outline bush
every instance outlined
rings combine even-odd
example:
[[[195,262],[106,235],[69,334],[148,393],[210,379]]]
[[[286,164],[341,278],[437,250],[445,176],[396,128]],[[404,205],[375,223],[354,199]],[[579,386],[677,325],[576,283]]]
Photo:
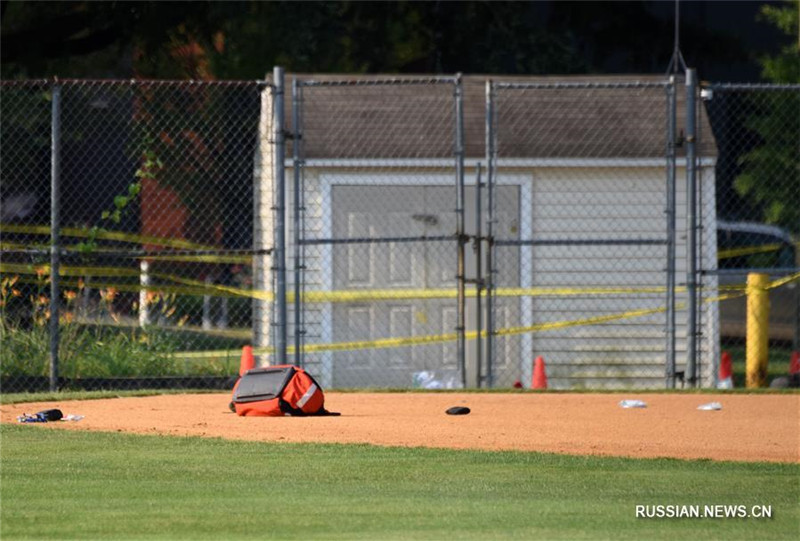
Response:
[[[80,289],[64,291],[65,305],[61,315],[59,327],[59,376],[70,379],[116,377],[209,376],[227,376],[237,372],[237,359],[219,359],[192,361],[177,360],[172,354],[183,349],[183,337],[179,332],[156,325],[140,328],[132,324],[126,327],[112,307],[117,293],[113,289],[100,290],[101,302],[90,317],[77,318],[74,303],[80,293]],[[2,377],[45,376],[49,374],[50,335],[49,330],[49,299],[45,293],[47,278],[40,274],[39,284],[26,298],[17,287],[17,277],[3,277],[0,281],[0,346],[3,352],[0,373]]]

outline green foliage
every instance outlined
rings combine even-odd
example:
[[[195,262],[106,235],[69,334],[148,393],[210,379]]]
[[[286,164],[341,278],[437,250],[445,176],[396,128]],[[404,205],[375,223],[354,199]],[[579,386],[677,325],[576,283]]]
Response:
[[[219,390],[197,389],[142,389],[138,390],[111,390],[89,391],[78,391],[62,390],[54,392],[20,393],[13,393],[3,392],[0,396],[0,404],[10,404],[53,401],[64,402],[78,400],[90,400],[148,396],[192,393],[197,394],[219,393]]]
[[[66,538],[209,539],[638,539],[795,539],[800,518],[800,467],[795,464],[744,463],[575,457],[516,452],[453,451],[418,448],[386,448],[363,445],[281,444],[40,429],[43,427],[2,425],[0,534],[4,538],[62,539]],[[717,504],[772,505],[773,519],[698,520],[648,520],[635,518],[635,505]],[[273,423],[307,424],[308,419],[260,419],[263,430]],[[226,398],[220,396],[222,416]]]
[[[195,376],[227,376],[235,373],[235,360],[201,360],[188,362],[173,358],[172,354],[181,348],[180,337],[173,332],[155,327],[142,330],[123,331],[119,329],[75,324],[62,325],[60,335],[60,351],[59,376],[66,378]],[[0,334],[3,356],[0,373],[3,377],[14,376],[47,376],[49,372],[49,332],[46,326],[35,326],[29,329],[0,325]]]
[[[62,309],[59,327],[59,376],[71,379],[93,377],[149,377],[207,375],[226,376],[236,372],[235,359],[200,360],[189,362],[176,359],[171,355],[186,346],[188,340],[179,332],[156,325],[144,327],[116,327],[121,318],[115,311],[113,305],[117,292],[112,288],[100,290],[101,302],[91,315],[82,313],[77,301],[84,289],[80,285],[77,290],[65,289],[63,294],[66,301]],[[50,353],[48,277],[41,271],[28,299],[24,297],[17,277],[1,277],[0,282],[0,347],[3,351],[0,375],[4,377],[29,376],[48,376]],[[155,294],[151,302],[159,307],[159,316],[166,320],[173,317],[176,310],[175,297]]]
[[[118,195],[113,198],[113,202],[114,208],[102,211],[100,216],[101,222],[116,224],[120,224],[124,212],[129,208],[136,197],[141,191],[141,182],[130,183],[127,189],[128,196]],[[108,230],[100,226],[93,226],[89,228],[85,228],[87,232],[87,240],[75,244],[75,248],[80,254],[89,255],[97,249],[97,237],[101,232],[105,232]]]
[[[746,122],[747,127],[759,137],[761,144],[740,157],[739,162],[742,166],[742,172],[734,182],[734,187],[740,195],[755,203],[762,211],[763,220],[767,223],[778,225],[796,234],[800,232],[800,205],[797,200],[800,187],[800,154],[797,149],[797,142],[800,135],[800,94],[796,92],[776,92],[757,98],[752,98],[753,112]]]
[[[184,367],[169,358],[169,354],[175,350],[177,345],[169,333],[155,329],[149,332],[138,332],[124,333],[119,330],[63,323],[60,327],[60,356],[59,371],[61,377],[70,378],[93,377],[130,377],[179,375],[184,373]],[[27,329],[2,325],[0,329],[0,341],[4,353],[0,375],[5,376],[45,376],[49,374],[49,334],[47,326],[37,326]]]
[[[742,166],[742,173],[734,180],[734,189],[761,210],[763,221],[783,227],[796,234],[800,233],[800,205],[797,200],[800,187],[800,153],[797,148],[800,137],[800,93],[795,91],[760,93],[749,100],[751,113],[745,124],[758,138],[759,144],[741,156],[739,162]],[[781,6],[763,6],[761,14],[762,19],[776,26],[794,40],[776,55],[762,58],[763,76],[772,83],[800,83],[800,39],[797,34],[800,15],[798,7],[800,0],[792,0]]]
[[[784,0],[783,5],[766,5],[761,8],[760,19],[774,26],[791,39],[775,56],[763,56],[760,60],[763,69],[762,74],[765,79],[775,83],[800,83],[800,0]]]
[[[133,175],[137,180],[128,184],[125,195],[119,194],[113,197],[113,207],[102,211],[100,215],[101,224],[111,224],[116,225],[120,224],[125,213],[133,211],[133,205],[141,192],[143,179],[156,180],[158,174],[163,168],[163,164],[152,149],[154,138],[148,134],[144,138],[142,145],[143,149],[139,148],[134,148],[130,150],[134,157],[141,160],[140,166]],[[89,255],[98,248],[97,238],[100,233],[108,230],[101,225],[96,225],[86,229],[88,234],[86,240],[78,243],[75,248],[80,254]]]

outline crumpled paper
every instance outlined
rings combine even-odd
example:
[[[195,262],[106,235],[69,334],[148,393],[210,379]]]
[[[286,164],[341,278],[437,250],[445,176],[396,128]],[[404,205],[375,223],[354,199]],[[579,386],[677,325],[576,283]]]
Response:
[[[722,409],[722,405],[718,402],[712,402],[704,404],[698,406],[697,410],[710,411],[715,411],[720,410]]]
[[[633,400],[627,399],[629,400],[623,400],[619,403],[620,407],[627,409],[636,408],[646,408],[647,404],[640,400]]]

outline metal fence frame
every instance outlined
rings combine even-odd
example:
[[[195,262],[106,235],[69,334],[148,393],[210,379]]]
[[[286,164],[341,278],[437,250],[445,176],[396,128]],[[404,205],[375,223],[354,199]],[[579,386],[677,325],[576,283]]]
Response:
[[[722,268],[708,268],[702,264],[704,253],[710,248],[701,227],[697,226],[692,231],[701,238],[695,240],[696,246],[697,264],[691,277],[695,279],[696,307],[704,302],[710,294],[712,297],[722,292],[723,302],[729,302],[739,297],[739,301],[746,291],[744,281],[748,272],[768,274],[780,284],[782,278],[794,276],[795,288],[794,297],[795,307],[793,336],[788,341],[791,350],[796,351],[800,350],[800,288],[797,283],[797,276],[800,270],[796,259],[792,265],[779,267],[749,268],[745,270]],[[696,108],[703,107],[702,102],[711,101],[718,98],[720,94],[730,96],[774,96],[780,93],[793,94],[800,97],[800,84],[744,83],[697,82],[695,74],[695,90]],[[709,288],[707,282],[712,279],[715,283],[725,277],[739,277],[742,286],[720,291],[716,286]],[[716,202],[695,201],[692,207],[698,216],[702,217],[706,211],[707,206],[713,205],[717,206],[726,204],[718,193]],[[719,359],[711,359],[715,382],[720,381],[720,366]],[[723,114],[727,117],[734,116],[739,110],[728,105]],[[717,170],[738,166],[732,162],[727,164],[716,163]],[[753,141],[741,141],[737,139],[737,151],[741,151],[738,147],[753,143]],[[718,183],[723,175],[732,173],[723,171],[717,175]],[[737,339],[729,344],[732,348],[737,345]],[[796,178],[797,186],[800,191],[800,178]],[[744,216],[741,220],[752,220],[752,217]],[[695,164],[703,157],[698,154]],[[800,246],[795,242],[796,249],[800,252]],[[721,336],[721,342],[730,341]],[[787,342],[786,338],[780,338],[780,342]],[[695,355],[699,358],[701,353],[695,351]],[[800,130],[796,133],[800,138]],[[699,329],[700,320],[696,324]],[[727,347],[723,342],[722,347]]]
[[[304,367],[307,330],[306,325],[306,305],[303,301],[306,293],[307,247],[312,246],[331,246],[345,244],[420,243],[456,242],[457,314],[456,337],[457,351],[457,364],[462,386],[467,387],[465,357],[466,341],[465,308],[465,290],[468,280],[465,274],[464,265],[466,246],[470,240],[464,233],[464,164],[463,95],[461,74],[453,76],[396,78],[392,77],[382,77],[369,80],[341,78],[319,80],[292,78],[293,150],[291,158],[293,166],[293,208],[292,213],[294,248],[294,358],[296,364]],[[437,236],[366,237],[360,238],[308,238],[306,234],[306,181],[305,177],[306,163],[304,147],[307,140],[304,130],[304,105],[307,89],[343,87],[379,87],[414,86],[425,87],[432,85],[453,85],[454,126],[452,159],[454,174],[456,229],[453,235]]]
[[[270,81],[205,83],[168,81],[132,81],[122,84],[181,85],[224,85],[251,84],[268,93],[269,112],[269,133],[259,133],[261,144],[257,153],[269,148],[272,186],[254,186],[255,225],[254,244],[251,250],[184,251],[183,254],[237,254],[254,256],[257,279],[255,289],[275,292],[271,299],[253,298],[254,311],[266,311],[270,332],[253,328],[255,344],[278,365],[293,361],[302,367],[306,362],[307,334],[306,309],[308,254],[309,247],[355,244],[454,242],[453,266],[457,285],[455,339],[457,364],[461,387],[496,387],[496,371],[498,247],[520,246],[663,246],[665,250],[664,285],[665,388],[675,388],[678,381],[693,387],[701,384],[699,374],[703,365],[712,368],[714,382],[718,379],[718,358],[704,359],[698,341],[702,334],[706,277],[723,271],[707,268],[703,262],[709,234],[702,229],[706,202],[697,180],[703,157],[698,145],[703,135],[698,118],[704,92],[800,92],[800,85],[730,84],[699,84],[696,69],[687,69],[683,83],[671,75],[658,82],[500,82],[489,79],[485,83],[485,164],[477,162],[475,185],[475,232],[467,235],[466,214],[464,87],[461,74],[439,77],[321,78],[293,77],[288,92],[283,69],[275,66]],[[502,126],[498,110],[498,94],[510,90],[541,91],[663,88],[666,120],[664,158],[665,177],[664,207],[665,221],[663,238],[543,239],[530,238],[504,239],[497,230],[498,172],[504,165],[498,149],[498,133]],[[452,85],[453,128],[451,161],[455,207],[455,232],[440,237],[414,236],[343,238],[315,238],[307,232],[305,105],[309,92],[321,88],[390,87]],[[65,253],[61,240],[62,88],[92,81],[49,81],[3,82],[4,88],[20,85],[40,85],[51,90],[50,119],[50,238],[47,250],[26,250],[50,258],[49,388],[54,391],[64,384],[59,368],[60,267]],[[685,371],[677,370],[676,323],[678,278],[676,269],[678,144],[681,137],[685,144],[686,200],[686,308],[687,325]],[[477,341],[476,380],[467,380],[467,336]],[[467,329],[466,312],[469,285],[475,286],[475,328]],[[476,276],[468,276],[465,264],[467,247],[470,242],[477,256]],[[678,135],[678,94],[685,91],[685,133]],[[264,190],[273,192],[269,218],[260,217],[263,207]],[[129,250],[124,256],[146,260],[147,252]],[[291,179],[287,179],[286,165],[292,165]],[[287,139],[293,144],[287,156]],[[795,329],[795,348],[800,337]],[[264,218],[271,224],[257,223]]]
[[[268,81],[224,81],[202,82],[198,81],[142,80],[120,81],[107,80],[55,79],[49,80],[2,81],[0,88],[10,91],[32,87],[40,88],[50,103],[49,163],[50,167],[49,236],[46,250],[40,242],[35,246],[2,248],[2,255],[42,259],[48,255],[50,263],[47,275],[50,297],[48,301],[49,357],[47,382],[35,377],[12,378],[6,382],[14,391],[21,384],[23,389],[40,390],[45,387],[52,391],[67,388],[97,389],[106,388],[154,388],[177,387],[206,388],[228,388],[232,376],[171,376],[124,379],[89,376],[77,379],[64,378],[60,364],[60,315],[63,311],[61,269],[64,258],[75,257],[75,253],[62,243],[62,230],[69,225],[62,223],[63,192],[62,179],[63,163],[62,142],[64,127],[64,89],[79,91],[84,87],[110,88],[118,90],[146,88],[162,89],[172,87],[216,90],[230,88],[265,90],[272,94],[272,84]],[[100,254],[84,253],[80,257],[91,258],[95,256],[141,261],[140,297],[144,298],[145,292],[159,287],[150,283],[147,261],[152,257],[197,258],[221,257],[236,258],[253,257],[254,259],[270,260],[273,250],[271,245],[255,249],[173,249],[167,252],[142,249],[105,248]],[[140,312],[140,327],[149,323],[143,303]]]
[[[497,146],[498,119],[495,101],[497,92],[503,89],[540,90],[592,89],[663,88],[665,92],[665,103],[667,122],[667,146],[665,150],[666,185],[666,205],[664,212],[666,217],[665,238],[637,239],[606,239],[581,241],[569,240],[539,240],[533,239],[505,240],[496,238],[490,229],[487,239],[490,262],[496,261],[495,251],[498,246],[525,245],[618,245],[641,246],[664,245],[667,253],[665,270],[666,308],[665,335],[666,343],[665,383],[667,388],[675,388],[676,378],[684,376],[676,371],[675,335],[675,298],[676,276],[675,266],[676,226],[676,126],[677,114],[676,101],[677,83],[674,75],[662,82],[603,83],[599,82],[563,82],[541,83],[525,82],[503,83],[487,81],[486,86],[487,105],[486,124],[486,161],[488,165],[488,211],[487,222],[490,228],[495,222],[494,193],[498,167]],[[494,380],[492,362],[495,357],[495,311],[492,292],[494,288],[493,279],[498,270],[489,264],[487,284],[488,326],[486,333],[489,353],[486,380],[492,385]],[[688,79],[687,84],[687,93],[693,95],[696,90]],[[687,170],[691,170],[688,164],[694,162],[696,156],[687,154]],[[687,135],[693,147],[695,138]],[[687,111],[694,111],[692,106],[687,106]],[[686,378],[691,383],[695,382],[693,378]]]

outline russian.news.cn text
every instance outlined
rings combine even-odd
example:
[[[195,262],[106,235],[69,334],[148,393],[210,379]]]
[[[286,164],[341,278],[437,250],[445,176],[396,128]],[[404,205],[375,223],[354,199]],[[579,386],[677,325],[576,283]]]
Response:
[[[648,519],[661,518],[671,519],[675,518],[704,519],[771,519],[773,510],[771,505],[718,504],[706,505],[692,505],[665,504],[661,505],[635,505],[635,517]]]

